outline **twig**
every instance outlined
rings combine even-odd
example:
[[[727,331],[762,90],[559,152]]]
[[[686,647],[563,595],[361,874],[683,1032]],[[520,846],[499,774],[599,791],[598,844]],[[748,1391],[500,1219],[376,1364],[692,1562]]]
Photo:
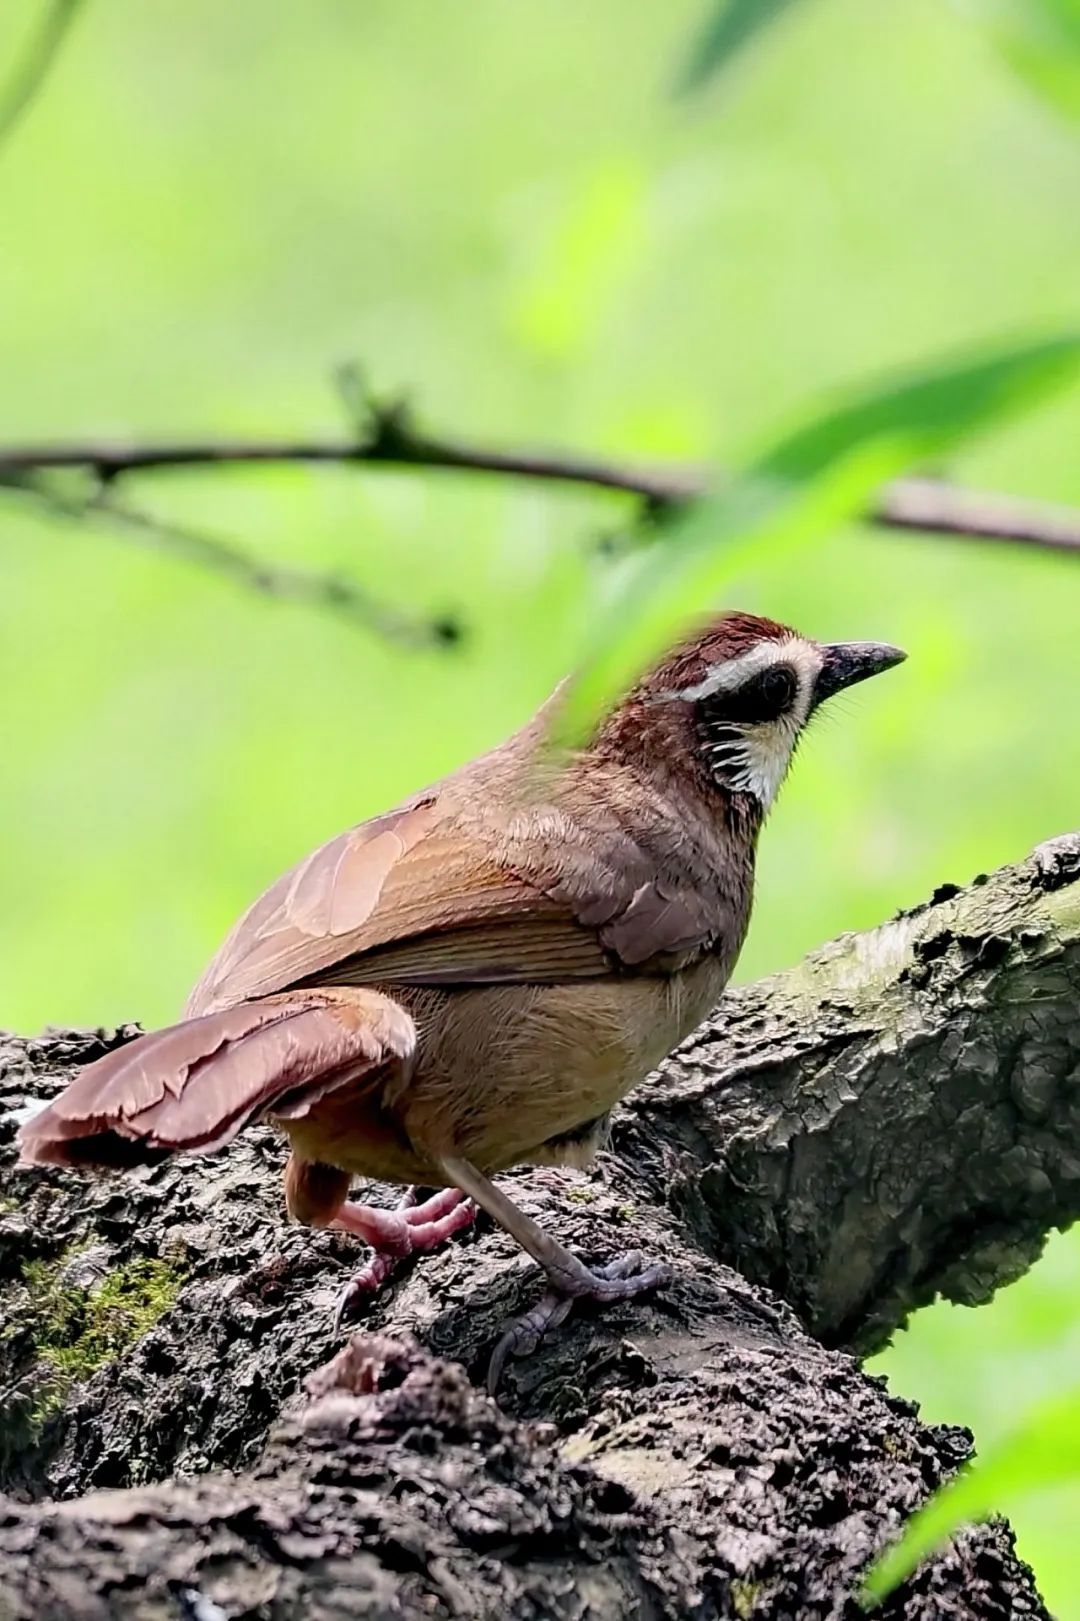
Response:
[[[9,475],[0,479],[4,491],[24,497],[51,515],[74,521],[98,521],[120,530],[147,547],[212,570],[235,581],[241,587],[274,599],[332,609],[391,642],[413,648],[451,644],[460,640],[462,630],[457,621],[447,616],[426,619],[414,618],[374,598],[350,580],[336,573],[282,567],[261,562],[231,541],[203,533],[117,501],[105,486],[88,498],[71,496],[38,479]]]
[[[116,441],[0,447],[0,473],[52,469],[90,469],[106,483],[137,472],[214,466],[316,463],[414,466],[513,476],[606,488],[666,504],[698,496],[705,490],[704,475],[689,469],[635,468],[560,452],[501,450],[420,435],[397,410],[380,415],[375,432],[358,438],[234,440],[228,439],[170,443],[128,443]]]
[[[523,478],[608,490],[642,498],[654,511],[668,509],[707,492],[705,471],[691,466],[637,466],[556,451],[498,449],[427,435],[416,430],[401,407],[372,407],[369,430],[352,438],[195,440],[190,442],[134,443],[106,440],[0,448],[0,476],[52,469],[87,469],[106,484],[140,472],[234,465],[313,464],[408,466]],[[867,519],[881,527],[1080,552],[1080,512],[995,494],[957,488],[937,480],[908,477],[886,486]]]
[[[12,75],[0,99],[0,145],[6,140],[41,92],[59,54],[82,0],[53,0],[29,44],[26,54]]]
[[[967,539],[988,539],[1056,550],[1080,551],[1080,514],[1076,510],[1004,496],[960,489],[938,480],[907,478],[895,482],[885,488],[872,520],[881,526],[918,532],[932,532]]]

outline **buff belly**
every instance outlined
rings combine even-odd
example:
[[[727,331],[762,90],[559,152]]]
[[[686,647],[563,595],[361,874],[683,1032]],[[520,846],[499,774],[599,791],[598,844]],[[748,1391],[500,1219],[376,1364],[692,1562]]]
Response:
[[[489,1175],[522,1162],[582,1159],[577,1132],[606,1113],[692,1031],[718,999],[726,977],[719,963],[713,959],[675,976],[601,980],[562,985],[480,987],[446,992],[395,989],[393,994],[410,1009],[418,1025],[418,1057],[410,1070],[389,1075],[353,1096],[334,1094],[304,1119],[284,1123],[298,1154],[376,1179],[438,1185],[446,1180],[438,1165],[442,1156],[464,1157]],[[551,1145],[551,1139],[566,1137],[566,1145]]]

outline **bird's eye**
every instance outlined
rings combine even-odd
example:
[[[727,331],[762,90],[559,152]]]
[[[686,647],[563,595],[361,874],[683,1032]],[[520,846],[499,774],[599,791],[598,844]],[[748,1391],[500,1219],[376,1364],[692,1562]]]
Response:
[[[793,670],[785,665],[775,665],[764,671],[759,679],[758,694],[763,708],[773,716],[778,716],[789,707],[795,695],[796,687],[796,679]]]
[[[791,709],[797,690],[797,678],[794,670],[785,663],[768,666],[722,699],[724,718],[729,722],[745,725],[765,724],[774,721]]]
[[[754,675],[733,689],[721,689],[701,700],[698,707],[700,721],[707,726],[751,726],[775,721],[792,707],[798,688],[796,672],[787,664],[774,664]]]

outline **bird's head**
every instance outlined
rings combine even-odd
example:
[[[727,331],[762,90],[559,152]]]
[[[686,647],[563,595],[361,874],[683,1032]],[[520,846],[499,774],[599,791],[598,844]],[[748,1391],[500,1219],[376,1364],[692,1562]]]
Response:
[[[870,642],[819,643],[769,619],[732,612],[715,621],[676,648],[646,674],[601,731],[615,747],[636,739],[638,753],[645,752],[653,763],[691,770],[706,789],[751,802],[747,808],[764,816],[782,783],[802,731],[818,707],[833,695],[904,660],[906,654],[895,646]]]

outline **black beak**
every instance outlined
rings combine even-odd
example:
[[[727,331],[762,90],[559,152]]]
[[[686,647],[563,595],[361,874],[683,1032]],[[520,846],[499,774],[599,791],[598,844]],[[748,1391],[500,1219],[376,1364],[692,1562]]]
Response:
[[[815,684],[812,702],[812,708],[840,691],[902,662],[907,656],[903,650],[891,645],[866,642],[849,642],[824,645],[824,662]]]

